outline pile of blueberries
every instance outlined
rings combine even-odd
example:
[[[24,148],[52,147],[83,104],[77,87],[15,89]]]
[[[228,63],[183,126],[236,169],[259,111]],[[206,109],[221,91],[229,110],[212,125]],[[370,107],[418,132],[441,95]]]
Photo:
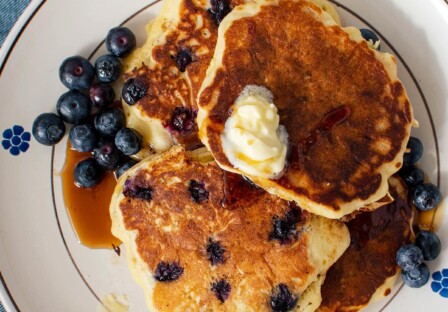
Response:
[[[428,266],[422,261],[426,260],[429,261],[437,258],[441,251],[441,243],[437,235],[428,231],[422,230],[416,236],[414,244],[405,245],[398,250],[396,257],[398,266],[402,269],[402,278],[405,284],[411,287],[416,288],[421,287],[427,283],[429,279],[430,273]],[[424,183],[424,172],[415,165],[421,158],[423,154],[423,144],[418,138],[412,137],[408,142],[407,147],[410,151],[404,154],[403,166],[399,173],[412,192],[414,206],[420,211],[428,211],[437,207],[441,200],[441,194],[438,188],[434,184],[428,183]]]
[[[96,61],[94,66],[82,56],[75,56],[65,59],[59,69],[59,75],[61,82],[70,90],[59,97],[56,107],[57,113],[43,113],[34,120],[32,131],[33,135],[39,143],[52,147],[62,139],[66,131],[65,123],[73,125],[69,133],[69,140],[73,149],[80,152],[91,152],[93,156],[79,162],[75,168],[75,182],[77,186],[84,188],[91,188],[100,182],[106,170],[114,171],[117,178],[128,169],[137,163],[128,157],[140,152],[142,137],[136,130],[125,127],[126,123],[125,116],[122,110],[115,105],[115,93],[110,83],[115,81],[121,76],[122,66],[119,58],[127,56],[136,46],[136,39],[132,31],[125,27],[115,27],[108,32],[105,42],[109,54],[102,55]],[[92,110],[96,111],[91,114]]]

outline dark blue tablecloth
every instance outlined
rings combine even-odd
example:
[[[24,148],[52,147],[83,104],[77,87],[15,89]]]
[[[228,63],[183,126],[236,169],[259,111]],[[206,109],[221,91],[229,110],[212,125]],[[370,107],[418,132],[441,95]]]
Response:
[[[30,2],[30,0],[0,0],[0,47],[3,43],[5,38],[16,21]]]

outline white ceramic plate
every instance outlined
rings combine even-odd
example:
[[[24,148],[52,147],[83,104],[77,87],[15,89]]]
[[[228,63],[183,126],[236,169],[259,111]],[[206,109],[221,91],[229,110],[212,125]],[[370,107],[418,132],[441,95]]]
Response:
[[[55,110],[56,100],[65,90],[58,78],[58,66],[65,57],[78,54],[95,58],[106,50],[101,46],[95,51],[110,28],[123,23],[137,34],[139,45],[144,41],[144,25],[159,12],[162,3],[150,0],[80,0],[76,1],[60,0],[36,1],[32,2],[5,42],[0,52],[0,136],[7,128],[20,135],[22,140],[15,139],[20,148],[6,149],[0,145],[0,298],[8,311],[96,311],[100,298],[110,293],[129,295],[130,311],[146,311],[142,292],[132,281],[123,254],[120,258],[111,250],[91,250],[79,244],[67,216],[62,197],[59,172],[64,162],[65,144],[60,144],[54,149],[40,145],[26,133],[31,131],[32,121],[40,113]],[[439,185],[444,195],[448,194],[448,126],[444,123],[448,118],[448,3],[444,0],[423,1],[419,0],[341,0],[336,3],[344,24],[374,29],[382,37],[382,51],[389,51],[397,56],[399,75],[407,89],[421,126],[412,133],[424,141],[425,153],[420,165],[430,181]],[[427,285],[420,289],[409,289],[399,281],[389,298],[371,307],[368,311],[448,311],[448,217],[443,214],[443,203],[435,215],[443,247],[442,255],[435,261],[429,263],[431,272],[441,271],[446,277],[440,288],[432,277]],[[9,140],[7,135],[0,140]]]

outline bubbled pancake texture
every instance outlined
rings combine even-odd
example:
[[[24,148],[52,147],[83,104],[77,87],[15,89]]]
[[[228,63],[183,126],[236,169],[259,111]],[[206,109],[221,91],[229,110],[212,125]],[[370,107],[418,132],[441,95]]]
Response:
[[[136,265],[136,259],[141,259],[144,269],[139,275],[151,279],[160,261],[178,262],[184,271],[178,280],[167,282],[156,282],[146,289],[149,307],[161,311],[184,311],[190,307],[193,311],[201,309],[217,311],[270,311],[269,299],[274,287],[281,283],[285,283],[293,294],[302,294],[312,282],[316,281],[343,252],[348,245],[348,232],[342,223],[311,215],[293,205],[249,184],[238,175],[221,170],[214,162],[204,164],[194,160],[179,147],[175,147],[155,161],[151,159],[144,161],[132,169],[130,175],[120,179],[111,204],[114,234],[125,242],[127,250],[134,255],[129,263],[131,267]],[[283,244],[272,238],[273,220],[277,217],[283,218],[291,209],[300,209],[300,220],[294,227],[297,231],[297,237],[292,236],[291,241]],[[125,180],[137,185],[152,186],[152,201],[123,197],[122,190]],[[213,265],[208,258],[207,247],[210,239],[219,242],[225,250],[223,261]],[[232,286],[228,299],[221,303],[211,289],[212,283],[224,279]],[[193,200],[188,189],[192,180],[202,183],[209,194],[208,199],[198,203]],[[329,242],[326,248],[315,246],[311,254],[309,243],[315,236],[322,236]],[[320,298],[320,286],[302,299],[319,306]],[[129,242],[130,236],[134,241],[137,250],[129,250],[133,246]]]
[[[396,253],[400,247],[410,242],[411,232],[410,224],[413,214],[406,185],[399,177],[394,176],[389,179],[391,194],[395,201],[372,212],[366,212],[347,223],[351,236],[351,242],[349,247],[343,255],[327,272],[326,279],[322,288],[322,305],[318,308],[319,312],[344,311],[355,311],[366,306],[372,301],[376,301],[390,294],[391,289],[387,287],[377,294],[378,298],[373,298],[374,294],[380,289],[387,279],[393,277],[399,271],[396,261]]]
[[[412,114],[412,109],[400,81],[392,81],[386,68],[364,41],[358,43],[350,39],[349,34],[337,25],[327,26],[322,23],[322,11],[307,0],[265,2],[266,6],[255,4],[246,4],[231,12],[221,26],[215,56],[199,97],[199,106],[206,118],[201,126],[202,140],[210,149],[218,163],[224,168],[235,171],[223,152],[220,136],[232,105],[246,85],[259,85],[267,87],[274,94],[274,104],[278,107],[281,123],[288,130],[290,155],[285,175],[280,180],[252,179],[271,192],[288,199],[295,199],[304,209],[332,218],[339,218],[379,199],[387,194],[387,178],[400,167],[405,144],[409,136]],[[317,131],[323,127],[321,123],[332,111],[342,107],[351,110],[351,117],[329,130]],[[305,143],[313,134],[316,138],[312,144]],[[260,10],[254,16],[254,10]]]

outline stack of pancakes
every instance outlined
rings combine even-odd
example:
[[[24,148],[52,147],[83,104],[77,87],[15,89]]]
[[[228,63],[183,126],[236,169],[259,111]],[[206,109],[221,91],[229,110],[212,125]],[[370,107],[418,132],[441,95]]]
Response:
[[[401,166],[413,119],[412,109],[403,86],[397,77],[394,56],[377,51],[363,39],[357,28],[341,26],[336,10],[325,0],[166,0],[160,15],[148,25],[148,40],[125,60],[126,79],[137,79],[147,86],[146,95],[134,105],[123,104],[128,125],[143,133],[147,149],[139,155],[143,160],[120,178],[111,202],[112,232],[125,244],[130,269],[135,279],[144,290],[149,311],[355,311],[389,294],[398,273],[394,258],[396,251],[410,239],[412,214],[405,185],[394,174]],[[288,152],[286,168],[280,177],[267,178],[251,175],[232,165],[223,150],[221,136],[236,100],[247,85],[263,86],[272,92],[282,124],[288,132]],[[304,148],[304,141],[328,115],[342,107],[351,115],[336,125],[318,133],[318,138]]]

